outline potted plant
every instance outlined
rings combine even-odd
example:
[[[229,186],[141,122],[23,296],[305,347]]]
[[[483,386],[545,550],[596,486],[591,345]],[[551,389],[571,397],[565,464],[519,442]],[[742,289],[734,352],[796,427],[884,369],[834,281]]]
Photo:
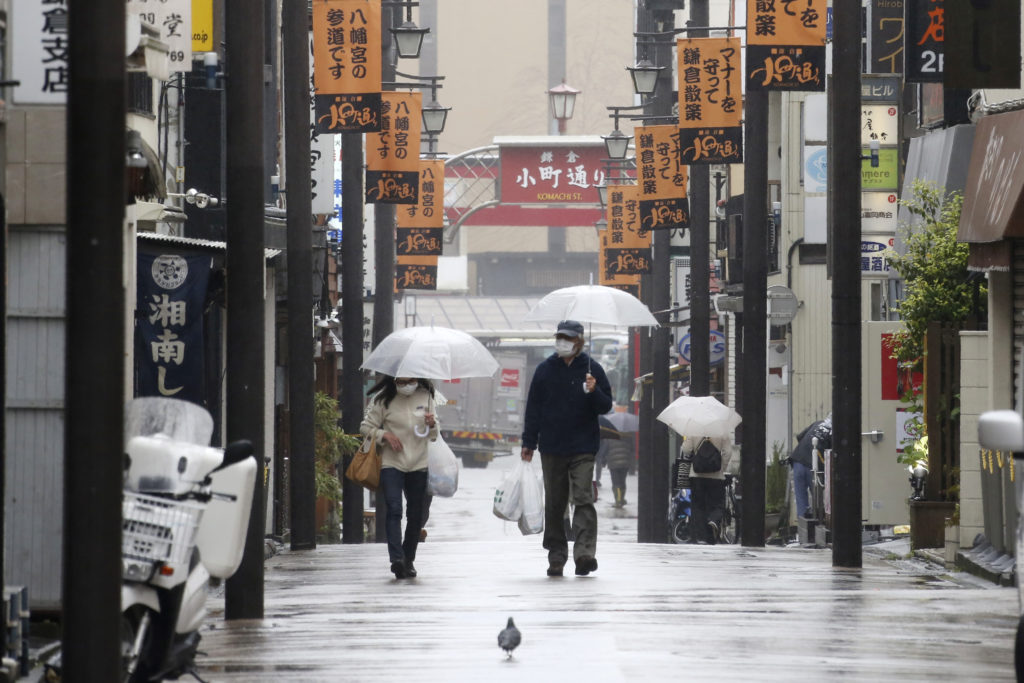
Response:
[[[345,455],[352,453],[362,444],[358,437],[346,434],[338,425],[338,404],[335,399],[318,391],[314,397],[314,413],[315,491],[317,496],[316,519],[317,529],[326,535],[326,541],[335,542],[340,540],[337,509],[342,497],[342,489],[337,467]]]
[[[788,484],[787,466],[784,461],[783,446],[780,442],[774,442],[772,446],[772,454],[766,465],[765,520],[765,526],[766,538],[778,529],[780,518],[789,511],[784,509]]]

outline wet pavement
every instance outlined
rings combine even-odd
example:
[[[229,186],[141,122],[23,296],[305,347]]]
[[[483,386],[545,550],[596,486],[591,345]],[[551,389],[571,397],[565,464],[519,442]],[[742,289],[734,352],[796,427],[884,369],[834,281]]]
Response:
[[[522,536],[516,526],[491,515],[492,490],[512,461],[504,457],[482,470],[462,470],[457,496],[433,501],[427,541],[419,548],[416,579],[396,580],[389,572],[384,545],[323,545],[307,553],[284,550],[266,561],[264,620],[223,621],[223,595],[210,596],[211,616],[203,632],[200,672],[207,681],[636,681],[766,681],[1013,680],[1013,640],[1017,617],[1016,592],[903,557],[905,543],[866,550],[862,570],[832,568],[830,550],[796,548],[636,544],[635,505],[616,511],[606,498],[599,501],[598,571],[587,577],[573,577],[571,562],[564,578],[548,578],[540,536]],[[511,659],[498,648],[497,635],[511,615],[523,636]],[[627,501],[637,486],[631,476]]]

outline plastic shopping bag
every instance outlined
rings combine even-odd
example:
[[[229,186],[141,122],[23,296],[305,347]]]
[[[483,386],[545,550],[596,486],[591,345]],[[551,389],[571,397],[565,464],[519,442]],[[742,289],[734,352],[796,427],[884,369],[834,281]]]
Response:
[[[523,467],[522,472],[522,481],[521,485],[522,495],[522,511],[518,521],[519,530],[525,535],[535,534],[543,531],[544,525],[544,509],[542,485],[530,467]]]
[[[428,458],[428,493],[434,496],[449,497],[453,496],[457,490],[459,469],[457,460],[451,449],[440,436],[434,441],[429,442],[427,450]]]
[[[497,517],[509,521],[519,521],[522,509],[522,473],[527,463],[521,459],[517,459],[515,464],[495,490],[493,506],[493,512]]]

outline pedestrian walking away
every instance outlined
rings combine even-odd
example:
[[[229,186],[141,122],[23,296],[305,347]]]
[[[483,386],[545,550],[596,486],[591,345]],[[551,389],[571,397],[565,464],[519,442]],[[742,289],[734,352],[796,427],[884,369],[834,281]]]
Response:
[[[797,445],[792,452],[789,460],[792,468],[794,490],[797,516],[808,518],[813,517],[814,513],[810,505],[810,493],[813,489],[813,461],[815,446],[813,439],[818,438],[817,449],[823,451],[831,448],[832,422],[831,413],[823,420],[813,422],[797,435]]]
[[[427,443],[437,439],[439,427],[434,414],[434,387],[429,379],[385,376],[367,392],[372,397],[360,427],[362,436],[375,439],[381,451],[380,485],[386,507],[386,533],[391,572],[399,579],[417,577],[414,562],[425,519],[428,475]],[[406,509],[406,529],[403,537],[401,525],[404,494]]]
[[[521,459],[530,462],[536,449],[540,451],[545,493],[545,517],[543,546],[548,552],[548,576],[561,576],[568,557],[568,539],[562,521],[566,506],[571,502],[574,507],[572,525],[575,573],[583,577],[596,570],[597,514],[594,505],[594,465],[600,439],[598,417],[612,409],[611,388],[603,367],[583,352],[584,328],[577,320],[563,320],[556,325],[555,352],[537,367],[528,392],[522,437]]]
[[[683,449],[683,458],[690,461],[691,509],[691,542],[717,544],[721,538],[721,531],[725,509],[725,472],[730,463],[731,450],[728,438],[691,437],[684,440]]]
[[[613,502],[614,507],[621,508],[626,504],[626,488],[627,474],[634,459],[634,440],[632,434],[622,434],[618,439],[602,438],[600,450],[603,454],[612,482]]]

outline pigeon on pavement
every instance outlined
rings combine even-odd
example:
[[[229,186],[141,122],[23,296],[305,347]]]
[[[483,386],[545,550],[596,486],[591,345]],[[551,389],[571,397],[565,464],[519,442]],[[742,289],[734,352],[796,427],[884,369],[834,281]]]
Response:
[[[506,653],[511,658],[512,652],[521,642],[521,634],[515,625],[512,617],[509,617],[506,628],[499,632],[498,637],[498,644]]]

